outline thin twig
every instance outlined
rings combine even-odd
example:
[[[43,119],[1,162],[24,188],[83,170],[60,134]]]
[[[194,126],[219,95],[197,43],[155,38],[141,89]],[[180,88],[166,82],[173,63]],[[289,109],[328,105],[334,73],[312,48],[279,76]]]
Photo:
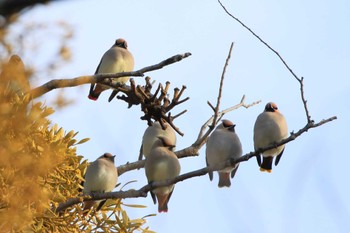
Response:
[[[214,129],[217,123],[218,114],[220,106],[221,98],[222,96],[223,86],[226,70],[227,67],[230,59],[231,57],[232,49],[234,44],[232,41],[229,51],[228,55],[226,59],[226,60],[222,73],[220,81],[218,97],[217,95],[217,101],[214,114],[214,118],[211,126],[212,130]]]
[[[299,79],[298,77],[288,65],[279,53],[275,50],[267,43],[262,39],[247,26],[241,21],[236,17],[229,12],[221,2],[222,1],[218,0],[219,3],[226,13],[239,23],[246,29],[255,37],[262,43],[278,56],[281,61],[282,61],[285,66],[291,73],[294,77],[296,79],[299,81],[300,81],[300,77]]]
[[[304,79],[302,76],[299,82],[300,86],[301,97],[303,104],[307,120],[308,123],[311,123],[312,121],[307,105],[307,100],[305,99],[304,90],[304,85],[303,81]]]
[[[284,65],[292,75],[299,83],[301,91],[301,96],[302,102],[304,106],[307,122],[308,123],[312,122],[311,116],[310,116],[307,105],[307,101],[305,98],[304,92],[303,77],[299,78],[293,71],[280,54],[274,49],[266,42],[260,37],[255,33],[247,26],[240,20],[229,12],[221,2],[222,1],[218,0],[219,3],[226,13],[236,21],[240,24],[246,29],[255,37],[262,43],[270,50],[277,55],[277,56]]]

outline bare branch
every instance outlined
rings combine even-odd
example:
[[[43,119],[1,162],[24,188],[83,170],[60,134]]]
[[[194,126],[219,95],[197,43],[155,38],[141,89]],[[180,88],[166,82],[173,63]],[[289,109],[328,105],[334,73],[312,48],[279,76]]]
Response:
[[[304,90],[304,86],[303,82],[304,78],[302,77],[299,82],[300,86],[301,97],[303,104],[307,120],[308,123],[311,123],[312,121],[307,105],[307,100],[305,99]]]
[[[80,76],[75,78],[69,79],[60,79],[52,80],[30,91],[30,94],[33,99],[39,97],[48,92],[55,89],[59,88],[79,86],[79,85],[91,83],[102,83],[107,85],[111,84],[112,80],[120,77],[131,76],[140,77],[144,76],[144,73],[160,69],[168,65],[178,62],[187,57],[191,55],[191,53],[181,54],[175,55],[157,64],[145,67],[139,70],[130,72],[123,72],[112,74],[100,74],[85,76]]]
[[[266,151],[277,147],[287,143],[294,140],[301,135],[306,132],[310,129],[318,127],[324,124],[332,121],[338,118],[334,115],[333,117],[323,120],[317,123],[308,123],[301,129],[297,133],[293,133],[287,138],[281,141],[274,144],[257,150],[246,154],[236,159],[230,159],[223,163],[219,165],[211,167],[206,167],[190,172],[180,175],[172,179],[169,179],[165,181],[157,182],[143,186],[141,189],[137,190],[119,191],[115,192],[101,193],[94,194],[93,197],[84,197],[72,198],[63,203],[60,203],[58,207],[55,211],[60,212],[70,207],[83,201],[90,200],[115,199],[123,198],[127,198],[146,197],[148,192],[156,188],[166,186],[180,182],[194,177],[206,175],[208,172],[221,170],[227,167],[230,167],[238,163],[247,161],[253,157],[257,156]],[[144,160],[133,163],[139,165],[144,164]]]
[[[222,1],[218,0],[219,3],[226,13],[236,21],[239,23],[246,29],[255,37],[262,43],[270,50],[277,55],[277,56],[288,70],[292,75],[299,83],[300,86],[302,103],[303,103],[307,120],[308,123],[311,123],[312,121],[311,117],[308,110],[307,103],[306,99],[305,98],[304,92],[303,77],[299,78],[293,71],[290,67],[278,52],[271,47],[271,46],[255,33],[247,26],[241,21],[236,17],[229,12],[221,2]]]
[[[119,177],[120,176],[124,173],[128,171],[133,170],[139,169],[144,167],[145,163],[145,160],[140,160],[135,162],[129,163],[129,162],[123,165],[117,167],[118,173]]]
[[[222,94],[223,84],[226,71],[227,66],[228,66],[229,61],[231,57],[232,50],[234,43],[232,42],[230,47],[228,55],[226,59],[226,60],[222,73],[220,81],[219,90],[219,92],[217,98],[217,103],[215,108],[213,121],[210,127],[212,131],[214,129],[217,123],[218,113],[219,111]]]
[[[229,12],[221,2],[222,1],[218,0],[219,3],[226,13],[230,16],[236,21],[239,23],[246,29],[255,37],[262,43],[278,56],[278,57],[294,77],[296,79],[299,81],[300,81],[300,77],[299,79],[298,77],[288,65],[279,53],[275,50],[267,43],[255,33],[247,26],[241,21],[236,17]]]

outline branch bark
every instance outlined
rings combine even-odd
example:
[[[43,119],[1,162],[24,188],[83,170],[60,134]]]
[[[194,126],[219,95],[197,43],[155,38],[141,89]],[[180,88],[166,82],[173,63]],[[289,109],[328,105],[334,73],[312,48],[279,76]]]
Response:
[[[247,161],[253,157],[255,157],[266,151],[279,146],[290,142],[294,140],[310,129],[318,127],[333,120],[338,119],[334,116],[323,120],[317,123],[309,123],[305,125],[302,129],[295,133],[291,133],[289,137],[273,145],[266,147],[247,153],[239,158],[235,159],[230,159],[226,161],[226,162],[214,167],[204,167],[200,169],[180,175],[172,179],[160,182],[153,182],[152,184],[148,184],[137,190],[132,189],[127,191],[122,191],[103,193],[97,193],[90,197],[89,196],[73,198],[69,199],[65,202],[60,204],[55,211],[60,212],[70,207],[83,201],[90,200],[115,199],[124,198],[122,199],[128,198],[147,197],[147,193],[152,190],[156,188],[166,186],[180,182],[191,178],[205,175],[211,171],[216,171],[224,169],[224,168],[233,166],[238,163]],[[141,168],[144,164],[144,160],[133,163],[134,164],[139,164]]]
[[[109,80],[127,76],[142,77],[145,73],[163,68],[164,67],[180,61],[190,56],[192,54],[188,52],[187,53],[175,55],[165,60],[164,60],[157,64],[145,67],[139,70],[130,72],[123,72],[112,74],[100,74],[84,76],[80,76],[75,78],[69,79],[60,79],[52,80],[30,91],[29,93],[32,99],[39,97],[46,93],[58,88],[71,87],[78,86],[83,84],[94,83],[101,83],[107,85],[111,83]]]

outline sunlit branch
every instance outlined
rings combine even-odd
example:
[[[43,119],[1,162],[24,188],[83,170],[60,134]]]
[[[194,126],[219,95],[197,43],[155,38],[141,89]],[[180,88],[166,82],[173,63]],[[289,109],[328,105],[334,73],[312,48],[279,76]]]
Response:
[[[59,88],[72,87],[90,83],[102,83],[108,85],[111,79],[115,79],[121,77],[129,76],[142,77],[147,72],[148,72],[160,69],[168,65],[178,62],[187,57],[191,55],[190,53],[181,54],[175,55],[157,64],[145,67],[139,70],[130,72],[123,72],[112,74],[100,74],[84,76],[80,76],[75,78],[69,79],[60,79],[52,80],[30,91],[31,98],[36,98],[41,96],[50,91]]]

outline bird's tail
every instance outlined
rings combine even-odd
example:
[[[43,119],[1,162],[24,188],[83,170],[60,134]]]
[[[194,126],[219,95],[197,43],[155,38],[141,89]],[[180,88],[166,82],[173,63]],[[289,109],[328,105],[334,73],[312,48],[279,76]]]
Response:
[[[263,157],[263,159],[262,163],[260,167],[260,171],[265,172],[271,173],[272,171],[272,167],[273,157]]]
[[[169,194],[163,194],[165,195],[159,194],[157,194],[158,204],[158,211],[159,213],[163,212],[167,212],[168,210],[168,206],[167,206],[169,198],[168,197]]]
[[[230,176],[230,172],[219,172],[219,181],[218,186],[219,188],[226,187],[230,187],[231,185]]]
[[[100,95],[103,90],[100,84],[99,86],[98,83],[95,87],[95,84],[91,84],[89,93],[88,98],[95,101],[99,98]]]
[[[90,201],[85,201],[84,203],[83,214],[84,216],[88,213],[89,209],[90,209],[94,206],[95,202],[96,201],[88,200]]]

